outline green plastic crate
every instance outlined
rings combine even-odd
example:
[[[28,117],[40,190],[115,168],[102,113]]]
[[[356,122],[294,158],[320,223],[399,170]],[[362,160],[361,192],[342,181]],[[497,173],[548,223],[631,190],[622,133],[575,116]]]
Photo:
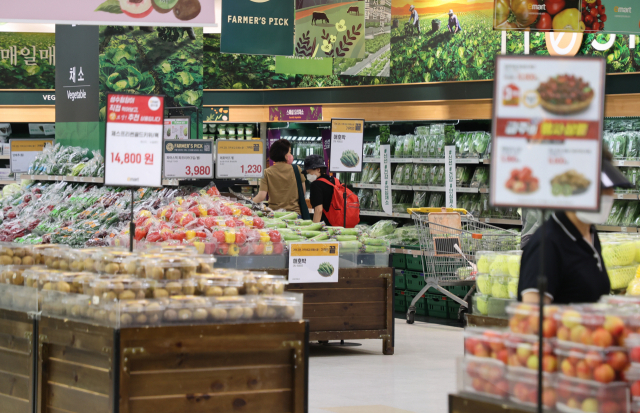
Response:
[[[410,271],[403,271],[404,273],[406,284],[406,289],[410,291],[419,292],[426,284],[422,273]]]
[[[464,298],[471,288],[471,286],[446,286],[448,287],[443,287],[457,297]]]
[[[448,303],[447,305],[448,297],[444,296],[432,294],[425,294],[425,299],[427,306],[428,315],[431,317],[444,318],[448,318]]]
[[[406,284],[406,277],[404,271],[395,271],[395,289],[398,290],[405,290],[407,289]]]
[[[422,255],[414,256],[410,254],[406,254],[405,258],[406,262],[406,266],[407,270],[414,271],[423,272],[422,258],[424,257],[420,256]]]
[[[457,320],[458,318],[459,311],[461,304],[460,304],[453,300],[449,300],[447,301],[448,309],[448,315],[449,319]]]
[[[407,305],[405,291],[396,289],[395,291],[394,304],[394,310],[397,312],[403,312],[403,313],[407,311]]]
[[[396,253],[392,254],[392,268],[402,270],[406,269],[406,258],[405,254],[401,254]]]
[[[423,316],[427,315],[427,310],[424,295],[416,301],[416,315],[423,315]],[[407,310],[411,303],[416,296],[418,294],[415,292],[409,291],[405,291]]]

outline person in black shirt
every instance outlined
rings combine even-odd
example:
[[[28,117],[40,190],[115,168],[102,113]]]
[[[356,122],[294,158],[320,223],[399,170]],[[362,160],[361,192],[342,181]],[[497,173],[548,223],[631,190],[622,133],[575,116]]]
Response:
[[[335,185],[335,179],[327,175],[326,170],[327,168],[322,157],[318,155],[308,155],[304,161],[304,167],[307,179],[310,184],[310,201],[313,211],[314,209],[313,220],[316,223],[322,221],[329,226],[331,225],[323,211],[329,210],[333,195],[334,187],[325,183],[316,180],[322,177]]]
[[[535,232],[523,250],[518,291],[519,299],[526,303],[539,303],[538,277],[541,273],[541,261],[542,239],[544,235],[544,274],[547,280],[546,302],[560,304],[597,302],[601,296],[610,294],[610,281],[602,258],[600,241],[594,225],[603,223],[607,220],[613,204],[614,187],[633,188],[633,186],[611,162],[611,154],[604,150],[602,162],[600,212],[556,212]]]

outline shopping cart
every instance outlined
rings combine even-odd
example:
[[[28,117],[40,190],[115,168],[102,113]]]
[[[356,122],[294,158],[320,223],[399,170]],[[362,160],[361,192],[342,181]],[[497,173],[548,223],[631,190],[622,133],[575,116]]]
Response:
[[[479,251],[507,251],[519,249],[519,233],[482,223],[462,209],[440,208],[420,208],[408,210],[413,218],[417,228],[422,258],[423,274],[426,284],[414,298],[408,308],[406,317],[409,324],[414,323],[417,302],[431,287],[461,305],[461,309],[468,309],[468,299],[475,289],[475,277],[477,270],[475,263],[475,253]],[[472,286],[463,300],[444,288],[452,286]]]

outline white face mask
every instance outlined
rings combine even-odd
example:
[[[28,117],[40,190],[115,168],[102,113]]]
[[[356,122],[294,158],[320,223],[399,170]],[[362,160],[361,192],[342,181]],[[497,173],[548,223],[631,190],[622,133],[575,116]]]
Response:
[[[576,217],[581,221],[585,223],[594,224],[602,224],[606,222],[610,214],[613,204],[615,198],[611,195],[601,195],[601,204],[599,212],[577,212]]]
[[[310,183],[315,181],[317,178],[317,176],[316,175],[308,174],[306,175],[307,179]]]

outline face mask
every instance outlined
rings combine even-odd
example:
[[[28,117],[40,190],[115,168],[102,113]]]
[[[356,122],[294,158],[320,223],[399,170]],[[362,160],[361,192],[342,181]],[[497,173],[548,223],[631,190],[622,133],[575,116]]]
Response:
[[[317,176],[316,175],[308,174],[306,175],[307,179],[310,183],[315,181],[317,178]]]
[[[592,224],[602,224],[606,222],[610,214],[613,204],[615,198],[611,195],[601,195],[601,204],[599,212],[577,212],[576,217],[581,221],[585,223]]]
[[[285,157],[287,163],[291,165],[293,163],[294,159],[293,155],[289,154],[288,153]]]

